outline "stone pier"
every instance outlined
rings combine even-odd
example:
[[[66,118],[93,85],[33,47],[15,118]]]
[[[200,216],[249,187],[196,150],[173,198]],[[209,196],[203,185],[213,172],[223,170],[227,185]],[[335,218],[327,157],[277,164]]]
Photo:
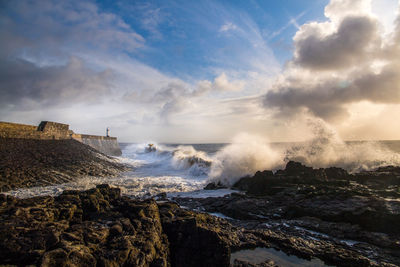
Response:
[[[74,139],[92,147],[97,150],[105,154],[115,156],[120,156],[122,153],[116,137],[97,136],[95,135],[77,134],[69,129],[69,125],[55,122],[43,121],[38,126],[28,125],[6,122],[0,122],[0,138],[34,139],[47,140],[59,140]]]

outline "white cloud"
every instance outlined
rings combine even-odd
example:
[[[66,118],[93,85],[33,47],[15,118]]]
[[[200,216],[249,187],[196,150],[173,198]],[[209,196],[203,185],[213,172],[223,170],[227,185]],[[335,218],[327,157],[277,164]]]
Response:
[[[335,23],[342,20],[343,18],[351,16],[369,16],[371,13],[371,0],[334,0],[329,3],[325,8],[325,16]]]
[[[210,60],[214,67],[206,70],[216,78],[198,81],[192,76],[185,81],[164,73],[129,56],[125,52],[137,53],[146,48],[146,40],[121,18],[114,14],[103,12],[92,2],[59,2],[46,0],[39,8],[33,1],[11,2],[9,8],[21,14],[21,21],[30,21],[32,25],[31,35],[27,35],[24,28],[5,13],[1,13],[0,37],[7,42],[0,42],[0,89],[2,93],[0,115],[1,119],[29,123],[38,123],[39,118],[70,123],[73,130],[102,135],[105,125],[111,127],[114,134],[124,141],[137,141],[151,139],[161,141],[196,142],[208,142],[223,141],[244,130],[270,135],[272,140],[299,139],[300,122],[291,120],[289,114],[312,114],[329,120],[349,118],[362,124],[353,123],[354,133],[361,134],[366,118],[354,115],[360,102],[381,107],[374,109],[369,105],[361,106],[379,111],[380,116],[389,116],[398,108],[388,108],[388,104],[395,105],[400,102],[399,57],[398,39],[400,35],[400,26],[392,26],[393,31],[384,34],[379,29],[380,18],[372,14],[366,2],[332,1],[326,10],[327,20],[322,22],[311,22],[300,26],[294,39],[296,54],[283,73],[278,76],[270,91],[271,77],[280,71],[280,67],[256,23],[242,11],[229,12],[216,4],[211,3],[221,17],[205,21],[202,15],[197,18],[215,33],[220,30],[218,37],[223,45],[210,52]],[[156,34],[162,17],[161,10],[153,9],[160,17],[141,21],[143,26]],[[340,13],[338,8],[342,2],[351,12]],[[215,29],[214,21],[225,22],[220,28]],[[280,113],[281,117],[273,117],[274,112]],[[360,5],[362,12],[352,5]]]
[[[324,119],[340,127],[350,120],[354,123],[354,109],[357,103],[372,103],[372,105],[400,105],[400,65],[399,48],[396,44],[396,25],[390,35],[380,30],[380,19],[371,12],[371,1],[332,0],[325,9],[326,21],[318,22],[310,22],[301,26],[294,38],[295,52],[292,61],[288,63],[286,69],[276,80],[271,89],[266,95],[264,101],[265,107],[276,112],[279,118],[291,119],[300,114],[310,114]],[[349,135],[348,131],[342,131]]]
[[[210,91],[239,91],[243,89],[245,85],[244,81],[237,80],[229,81],[227,76],[224,72],[215,78],[213,82],[207,81],[208,80],[201,81],[199,82],[198,87],[198,93],[202,93]]]
[[[238,27],[234,24],[232,22],[228,22],[224,24],[220,27],[219,31],[222,32],[226,32],[238,29]]]

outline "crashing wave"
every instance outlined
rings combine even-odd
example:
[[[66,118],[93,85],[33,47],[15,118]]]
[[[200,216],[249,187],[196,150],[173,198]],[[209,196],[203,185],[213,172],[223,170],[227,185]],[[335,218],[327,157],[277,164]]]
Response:
[[[313,135],[311,139],[305,142],[293,144],[288,144],[284,147],[271,146],[268,140],[253,135],[243,134],[236,136],[231,144],[225,147],[217,153],[211,167],[209,178],[209,182],[219,182],[228,186],[233,185],[236,181],[245,176],[252,175],[257,171],[264,170],[275,170],[284,168],[287,162],[292,161],[302,162],[302,164],[316,168],[339,167],[345,169],[351,173],[358,172],[365,170],[372,170],[384,166],[392,165],[396,166],[400,166],[400,154],[392,151],[378,142],[367,141],[357,142],[346,142],[341,139],[336,131],[324,122],[318,119],[309,122],[309,126]]]
[[[148,147],[145,147],[145,152],[146,152],[148,153],[157,151],[157,149],[155,145],[151,143],[146,146]]]
[[[207,175],[212,162],[211,158],[209,158],[205,152],[195,150],[192,146],[178,146],[172,153],[172,166],[176,169],[189,169],[190,173],[195,176],[203,175]]]
[[[153,143],[147,144],[137,144],[131,145],[124,149],[124,155],[142,162],[148,166],[147,172],[152,168],[151,172],[155,173],[163,171],[169,171],[173,170],[186,173],[190,176],[204,176],[208,175],[212,161],[212,159],[204,152],[198,151],[191,146],[185,145],[176,146],[155,144]]]

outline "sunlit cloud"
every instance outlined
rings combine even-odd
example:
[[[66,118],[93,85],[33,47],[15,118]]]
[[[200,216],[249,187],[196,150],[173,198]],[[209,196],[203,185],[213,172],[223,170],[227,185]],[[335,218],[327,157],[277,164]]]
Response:
[[[138,3],[118,2],[119,10],[108,9],[93,1],[63,1],[43,0],[39,6],[35,1],[6,2],[0,13],[0,83],[0,120],[37,124],[41,120],[51,120],[69,123],[79,132],[102,133],[106,126],[110,126],[114,134],[126,141],[152,140],[178,142],[224,141],[244,130],[270,136],[270,140],[289,140],[300,139],[288,129],[301,129],[306,116],[320,117],[341,129],[354,129],[341,132],[347,136],[361,135],[364,129],[374,124],[358,114],[361,106],[379,114],[373,118],[382,121],[382,116],[390,116],[400,102],[400,64],[399,60],[400,20],[392,8],[388,21],[377,13],[375,1],[358,1],[332,0],[325,9],[326,20],[312,20],[309,9],[293,11],[277,28],[267,30],[273,34],[265,35],[265,26],[256,15],[232,4],[210,1],[202,2]],[[289,29],[298,29],[293,38],[294,51],[290,62],[279,62],[269,42],[288,33]]]
[[[380,30],[381,20],[371,12],[371,1],[355,1],[333,0],[325,7],[325,14],[327,20],[320,22],[311,21],[301,26],[293,38],[295,49],[294,55],[284,71],[278,78],[264,99],[265,107],[276,112],[279,118],[290,118],[302,113],[322,118],[338,126],[343,125],[351,118],[356,103],[367,102],[378,104],[400,105],[400,65],[399,48],[395,40],[399,28],[393,27],[394,31],[389,36]]]

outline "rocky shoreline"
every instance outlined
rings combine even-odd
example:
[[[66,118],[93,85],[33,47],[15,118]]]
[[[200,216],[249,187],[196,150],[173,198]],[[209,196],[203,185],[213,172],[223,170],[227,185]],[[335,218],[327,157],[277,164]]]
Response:
[[[6,194],[0,195],[0,265],[73,266],[286,266],[300,266],[307,264],[314,266],[400,266],[400,167],[388,166],[373,171],[350,174],[339,168],[314,169],[295,162],[289,162],[285,169],[276,172],[268,171],[257,172],[253,177],[244,177],[232,187],[239,191],[223,197],[167,199],[165,193],[150,199],[138,199],[121,196],[120,189],[104,185],[85,191],[65,191],[60,195],[19,199]],[[75,140],[40,140],[0,139],[0,160],[1,190],[6,191],[14,188],[46,185],[71,181],[83,176],[114,176],[128,168],[110,158]],[[247,253],[267,254],[263,258],[257,257],[257,263],[251,256],[241,257]],[[215,190],[222,188],[222,184],[208,184],[206,189]],[[289,262],[281,261],[288,256]]]
[[[330,238],[305,229],[313,229],[321,231],[325,226],[333,236],[333,231],[343,234],[345,229],[354,235],[362,233],[362,229],[342,223],[325,222],[315,218],[308,217],[286,220],[248,218],[241,220],[219,218],[206,213],[188,210],[171,201],[139,200],[121,196],[119,188],[112,188],[107,185],[100,185],[88,191],[65,191],[57,197],[38,197],[26,199],[19,199],[6,195],[0,195],[0,214],[2,221],[0,228],[0,263],[9,265],[68,266],[280,266],[269,259],[260,264],[254,264],[238,259],[231,264],[231,253],[245,249],[263,247],[277,250],[309,260],[319,258],[326,264],[340,266],[398,266],[398,235],[387,235],[383,233],[372,235],[364,235],[370,240],[363,240],[363,246],[352,246]],[[236,206],[238,199],[251,203],[256,200],[238,194],[222,198],[230,201]],[[201,207],[207,207],[206,203],[215,199],[204,199]],[[372,240],[376,243],[368,246],[366,242]],[[374,254],[365,255],[368,250]],[[254,212],[252,208],[247,213]]]
[[[282,250],[286,248],[288,253],[299,255],[307,258],[317,257],[328,263],[340,266],[371,266],[375,264],[382,266],[386,264],[400,265],[400,167],[390,166],[373,171],[350,174],[339,168],[315,169],[308,167],[296,162],[289,162],[284,170],[273,173],[269,171],[258,172],[252,177],[243,178],[235,184],[234,188],[244,191],[246,194],[234,194],[220,198],[193,199],[189,198],[175,198],[174,200],[186,207],[214,213],[219,213],[230,218],[230,222],[234,225],[248,229],[271,231],[288,236],[293,239],[293,243],[279,246]],[[207,189],[217,188],[222,185],[208,184]],[[349,257],[344,255],[351,252]]]
[[[0,192],[5,192],[13,189],[56,184],[70,182],[85,176],[108,177],[116,176],[122,171],[129,169],[112,158],[105,155],[90,147],[75,140],[51,140],[29,139],[7,138],[0,138]]]

